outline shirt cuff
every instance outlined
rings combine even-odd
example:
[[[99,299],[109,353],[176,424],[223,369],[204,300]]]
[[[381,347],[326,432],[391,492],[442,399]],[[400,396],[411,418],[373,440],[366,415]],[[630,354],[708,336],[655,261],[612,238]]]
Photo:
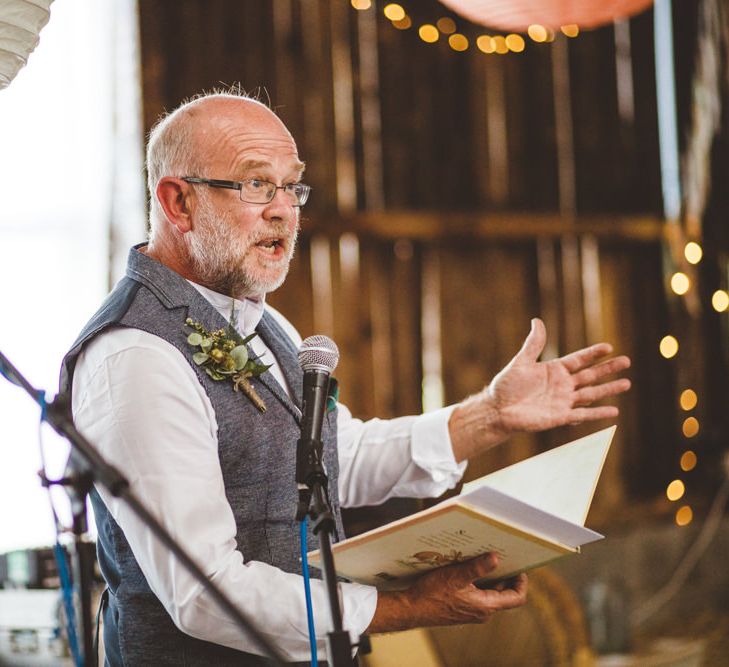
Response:
[[[350,635],[350,642],[354,645],[358,643],[361,635],[367,630],[371,623],[376,610],[378,595],[375,587],[350,582],[340,584],[340,599],[343,611],[343,622]]]
[[[460,480],[467,466],[467,461],[457,463],[454,457],[448,425],[449,419],[456,405],[452,405],[418,416],[414,421],[411,432],[411,453],[413,461],[421,468],[428,471],[434,482],[442,484],[444,490],[453,486]]]

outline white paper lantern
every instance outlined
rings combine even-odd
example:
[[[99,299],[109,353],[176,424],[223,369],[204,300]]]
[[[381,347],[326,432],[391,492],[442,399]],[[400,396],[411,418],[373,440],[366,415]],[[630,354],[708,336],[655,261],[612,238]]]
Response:
[[[470,21],[493,28],[523,32],[532,24],[539,24],[556,29],[563,25],[576,24],[583,28],[592,28],[608,24],[613,21],[626,18],[642,11],[652,4],[652,0],[440,0],[443,4]]]
[[[0,0],[0,90],[8,86],[18,72],[26,63],[29,55],[38,44],[40,30],[45,26],[49,19],[49,6],[53,0]]]

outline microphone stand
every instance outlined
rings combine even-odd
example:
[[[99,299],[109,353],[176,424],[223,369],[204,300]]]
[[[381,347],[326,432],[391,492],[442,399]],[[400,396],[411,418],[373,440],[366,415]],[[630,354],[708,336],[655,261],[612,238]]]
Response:
[[[297,511],[297,521],[302,521],[308,513],[312,520],[312,529],[319,539],[323,576],[327,590],[333,630],[326,635],[328,663],[334,667],[352,667],[352,646],[348,632],[343,629],[342,613],[338,593],[338,586],[331,545],[331,537],[336,534],[336,522],[328,497],[328,479],[322,463],[322,444],[320,440],[311,440],[304,442],[297,443],[297,476],[296,480],[299,485],[299,501]],[[359,641],[364,644],[362,637]]]
[[[60,484],[72,489],[69,493],[73,511],[74,532],[76,539],[74,574],[80,594],[84,653],[84,664],[90,667],[96,663],[93,653],[93,640],[90,595],[93,566],[88,541],[83,539],[87,530],[86,507],[86,496],[95,482],[101,483],[113,496],[121,498],[162,544],[168,548],[179,561],[238,626],[246,634],[253,638],[266,655],[271,656],[277,665],[284,665],[285,661],[276,648],[265,638],[236,606],[229,597],[212,583],[188,553],[176,543],[170,534],[130,490],[128,480],[114,467],[106,462],[91,443],[76,429],[70,416],[69,407],[57,396],[51,403],[45,403],[43,393],[33,387],[0,351],[0,374],[27,392],[43,411],[43,419],[49,423],[57,433],[69,440],[72,448],[68,469],[71,475],[55,481],[44,480],[44,484]]]

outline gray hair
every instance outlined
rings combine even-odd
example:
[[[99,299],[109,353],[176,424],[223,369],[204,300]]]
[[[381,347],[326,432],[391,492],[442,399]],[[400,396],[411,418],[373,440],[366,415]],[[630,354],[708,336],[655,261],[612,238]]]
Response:
[[[190,121],[196,107],[209,100],[216,99],[247,100],[268,108],[266,104],[239,89],[233,88],[231,90],[206,92],[184,101],[178,108],[160,117],[149,133],[146,155],[147,181],[149,200],[150,222],[149,242],[153,242],[159,223],[165,218],[156,196],[156,188],[160,179],[165,176],[209,176],[202,173],[204,166],[199,160],[199,151],[195,149],[194,136],[195,124]]]

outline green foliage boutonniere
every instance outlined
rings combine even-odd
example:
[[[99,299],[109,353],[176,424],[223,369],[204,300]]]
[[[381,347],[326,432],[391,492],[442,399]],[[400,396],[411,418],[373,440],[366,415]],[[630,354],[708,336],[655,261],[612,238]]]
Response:
[[[248,379],[252,377],[257,377],[268,369],[271,365],[262,364],[256,359],[250,358],[246,345],[257,333],[252,334],[243,339],[239,337],[232,326],[214,331],[208,331],[199,323],[187,318],[185,324],[194,330],[187,338],[188,344],[200,350],[193,354],[193,362],[204,369],[213,380],[231,379],[235,391],[242,391],[262,413],[266,411],[266,406]]]

